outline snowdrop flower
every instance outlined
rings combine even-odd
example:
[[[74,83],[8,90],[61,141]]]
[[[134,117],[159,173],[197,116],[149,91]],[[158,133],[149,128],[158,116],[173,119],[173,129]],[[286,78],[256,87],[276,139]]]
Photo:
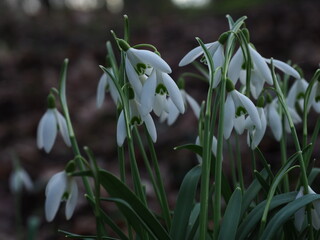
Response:
[[[27,189],[25,190],[32,191],[33,189],[33,184],[31,179],[29,175],[24,169],[19,166],[17,167],[16,167],[10,176],[9,183],[10,188],[13,193],[16,193],[21,192],[22,188],[24,187]]]
[[[299,105],[302,110],[304,107],[304,98],[305,92],[308,86],[307,80],[300,78],[294,82],[289,91],[286,99],[288,106],[292,108],[295,108],[295,105],[297,101]]]
[[[53,95],[50,94],[48,98],[48,108],[46,112],[42,117],[39,123],[37,130],[37,145],[39,149],[45,148],[43,149],[48,153],[50,152],[52,148],[56,138],[58,130],[59,130],[63,138],[63,139],[67,146],[71,146],[71,144],[68,132],[66,121],[62,114],[55,108],[54,99]]]
[[[185,110],[183,99],[180,91],[178,87],[172,78],[166,73],[162,72],[158,70],[153,70],[151,74],[144,84],[141,95],[141,106],[142,114],[146,115],[153,110],[159,117],[165,107],[165,102],[166,96],[170,97],[172,102],[182,115]]]
[[[261,122],[261,128],[255,128],[254,125],[253,120],[252,122],[250,115],[246,120],[246,128],[248,129],[247,142],[251,149],[255,149],[258,146],[262,139],[264,135],[266,130],[267,122],[265,114],[263,107],[257,107],[257,111],[258,111]]]
[[[115,104],[117,104],[119,98],[119,94],[115,85],[110,77],[107,73],[103,73],[103,74],[100,78],[97,89],[97,95],[96,102],[97,108],[99,108],[101,107],[105,97],[105,93],[106,91],[110,91],[111,96]],[[111,68],[107,69],[112,73],[112,69]]]
[[[320,101],[319,103],[320,97],[320,86],[319,81],[316,81],[314,85],[312,87],[308,103],[308,110],[312,106],[317,113],[320,113]]]
[[[281,118],[279,113],[278,110],[278,106],[277,99],[275,99],[270,102],[270,103],[266,105],[265,110],[266,117],[267,119],[267,123],[271,130],[274,136],[277,141],[280,141],[282,136],[283,131]]]
[[[227,88],[228,92],[225,104],[224,119],[224,138],[227,139],[230,137],[232,130],[234,127],[235,123],[236,115],[239,116],[245,113],[248,113],[254,126],[259,129],[261,129],[261,120],[258,112],[257,109],[250,99],[236,90],[235,89],[230,79],[227,83]],[[236,123],[239,124],[244,124],[244,122],[240,123]]]
[[[315,200],[317,201],[312,202],[313,206],[312,210],[311,208],[312,223],[313,227],[317,230],[319,230],[320,228],[320,200]],[[303,224],[306,216],[305,211],[305,207],[303,207],[297,211],[294,216],[294,223],[297,230],[300,231],[302,230]],[[304,188],[302,187],[300,187],[300,189],[296,197],[296,200],[304,195]],[[317,194],[310,188],[312,187],[308,186],[308,194]]]
[[[226,35],[223,34],[219,39],[218,41],[211,43],[205,44],[205,46],[208,50],[209,53],[212,57],[214,65],[215,70],[214,81],[212,87],[215,88],[220,83],[221,77],[221,68],[223,65],[225,57],[224,53],[224,49],[223,45],[226,39]],[[203,54],[204,54],[203,50],[201,46],[198,46],[186,54],[182,59],[179,64],[180,67],[187,65],[194,61],[197,58]]]
[[[50,222],[53,220],[57,212],[62,201],[66,201],[65,212],[66,219],[69,220],[72,216],[77,202],[78,196],[78,189],[76,181],[73,177],[67,175],[66,171],[62,171],[55,174],[49,181],[46,187],[45,193],[46,197],[45,204],[45,216],[47,221]]]
[[[136,93],[140,96],[143,84],[144,74],[152,69],[156,69],[162,72],[167,73],[171,73],[171,68],[160,56],[155,53],[148,50],[138,49],[133,48],[129,46],[127,42],[121,39],[117,41],[122,49],[122,50],[126,52],[125,64],[125,68],[128,79],[133,88]],[[142,78],[139,77],[142,76]]]
[[[166,98],[166,108],[161,113],[160,118],[160,122],[163,122],[167,120],[167,124],[170,126],[171,125],[175,122],[178,117],[180,112],[179,111],[176,106],[169,97],[167,100]],[[185,106],[190,105],[191,108],[196,117],[199,118],[200,114],[200,107],[199,105],[194,98],[187,93],[184,89],[180,89],[180,90],[183,100]]]
[[[301,118],[295,109],[296,108],[293,108],[288,106],[289,113],[292,119],[294,125],[295,124],[300,124],[298,123],[302,122],[302,119]],[[290,127],[289,122],[286,116],[285,117],[285,129],[287,133],[290,133],[291,131]]]
[[[212,145],[211,150],[213,155],[216,157],[217,153],[217,140],[215,136],[213,136],[212,141]],[[196,139],[196,143],[194,144],[201,146],[199,136]],[[201,156],[197,154],[197,158],[199,163],[202,163],[202,158]]]
[[[147,129],[154,143],[155,141],[156,143],[157,135],[157,134],[154,122],[150,114],[142,115],[141,112],[141,106],[139,102],[135,99],[130,99],[129,102],[129,117],[128,121],[130,126],[136,125],[140,125],[144,123],[145,123]],[[117,142],[118,146],[122,146],[127,136],[126,122],[125,121],[124,111],[122,110],[119,116],[117,124]]]
[[[273,82],[270,69],[266,63],[271,64],[271,59],[267,59],[263,57],[249,44],[248,47],[253,65],[251,71],[250,90],[254,98],[257,99],[261,92],[266,81],[269,85],[273,85]],[[229,65],[228,76],[232,81],[235,85],[239,78],[244,86],[246,83],[246,72],[244,68],[244,56],[241,48],[240,47],[232,58]],[[286,63],[282,62],[283,61],[272,59],[274,66],[286,74],[293,76],[295,78],[300,78],[299,74],[296,70]]]

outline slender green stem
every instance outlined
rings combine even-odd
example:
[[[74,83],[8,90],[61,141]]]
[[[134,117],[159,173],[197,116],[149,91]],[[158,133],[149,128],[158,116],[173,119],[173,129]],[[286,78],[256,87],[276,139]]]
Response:
[[[150,164],[145,150],[139,133],[136,127],[135,126],[134,131],[135,137],[137,138],[140,151],[144,160],[145,165],[147,169],[149,175],[151,179],[152,184],[158,200],[160,204],[163,216],[163,218],[165,221],[168,228],[170,227],[171,221],[170,217],[170,213],[167,202],[166,197],[164,190],[160,190],[163,189],[163,183],[162,185],[161,175],[159,180],[157,175],[157,180],[154,175],[152,168]],[[153,146],[152,139],[150,143],[148,140],[148,144],[152,144]],[[159,173],[160,175],[160,170]]]
[[[160,170],[154,145],[150,136],[145,126],[145,130],[147,137],[147,139],[151,156],[152,164],[153,162],[154,169],[156,176],[156,181],[158,185],[161,198],[163,206],[161,207],[164,209],[162,209],[164,216],[165,221],[168,228],[169,229],[171,225],[171,222],[170,211],[166,194],[162,179]]]
[[[239,185],[237,183],[236,168],[235,163],[235,159],[232,148],[231,144],[228,138],[227,143],[228,151],[229,155],[231,171],[232,180],[234,188],[235,188]]]
[[[244,184],[244,180],[242,166],[241,153],[239,141],[239,137],[236,133],[235,137],[236,143],[236,159],[238,175],[240,186],[243,192],[244,192],[245,188]]]
[[[287,145],[285,129],[283,129],[283,133],[280,141],[281,157],[281,164],[283,167],[286,163],[287,161],[287,150],[286,152]],[[284,192],[289,192],[289,179],[288,174],[285,174],[283,184]]]

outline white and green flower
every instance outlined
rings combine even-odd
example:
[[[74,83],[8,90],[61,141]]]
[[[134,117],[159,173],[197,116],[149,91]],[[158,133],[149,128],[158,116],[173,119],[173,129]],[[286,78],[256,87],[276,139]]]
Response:
[[[43,149],[48,153],[50,152],[54,144],[57,134],[59,130],[61,134],[63,138],[63,139],[67,146],[71,146],[71,144],[68,132],[66,121],[62,114],[55,108],[49,108],[46,112],[42,117],[39,123],[37,130],[37,145],[39,149]]]
[[[21,192],[23,187],[28,191],[32,191],[33,189],[33,184],[31,179],[29,175],[24,169],[19,166],[14,169],[14,170],[11,174],[9,180],[9,184],[10,190],[14,193],[16,193]]]
[[[78,187],[76,182],[74,178],[67,175],[66,171],[62,171],[52,176],[48,183],[46,187],[45,193],[46,197],[45,204],[45,216],[47,221],[51,222],[55,217],[60,205],[61,201],[66,201],[65,212],[66,219],[69,220],[72,216],[75,209],[78,197]]]
[[[119,94],[115,85],[109,75],[105,73],[103,73],[103,74],[100,78],[97,89],[97,93],[96,104],[99,109],[102,105],[105,97],[105,92],[108,91],[109,91],[113,100],[116,105],[119,99]],[[108,69],[112,74],[112,69]]]

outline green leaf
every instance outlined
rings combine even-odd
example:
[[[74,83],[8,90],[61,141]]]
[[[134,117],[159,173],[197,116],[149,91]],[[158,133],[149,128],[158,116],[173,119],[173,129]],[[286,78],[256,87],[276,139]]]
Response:
[[[268,193],[270,186],[260,173],[258,171],[254,170],[254,174],[256,178],[259,182],[265,192]]]
[[[320,168],[313,168],[310,173],[308,177],[308,181],[309,185],[311,185],[315,179],[320,173]]]
[[[242,201],[242,193],[240,188],[236,188],[231,197],[227,206],[226,211],[225,211],[220,230],[218,240],[230,240],[235,239],[238,226],[240,218],[241,210],[240,205]]]
[[[64,234],[66,238],[81,239],[97,239],[97,236],[89,235],[82,235],[76,234],[62,230],[59,229],[58,232]],[[118,238],[108,237],[101,237],[102,239],[113,240],[119,240]]]
[[[241,207],[241,216],[243,216],[247,209],[250,205],[253,200],[254,199],[255,199],[257,195],[260,191],[262,187],[260,183],[256,178],[250,185],[247,189],[243,195],[243,199]],[[267,171],[264,168],[260,173],[260,174],[263,178],[265,180],[267,179],[268,175]]]
[[[200,203],[196,203],[191,213],[189,221],[188,226],[187,240],[193,240],[199,227],[199,219],[200,207]]]
[[[129,203],[121,199],[117,198],[105,198],[101,200],[103,200],[116,203],[118,205],[122,212],[126,217],[129,222],[132,226],[137,232],[140,236],[143,236],[143,232],[146,231],[149,233],[153,240],[154,239],[158,239],[154,234],[152,230],[149,227],[147,223],[143,221],[140,214],[134,210],[132,208]]]
[[[239,226],[236,239],[240,240],[247,239],[249,233],[250,233],[257,229],[256,226],[260,221],[264,211],[266,204],[266,200],[256,206],[246,217]],[[289,193],[281,194],[274,196],[272,200],[270,205],[269,210],[271,210],[281,205],[285,204],[294,200],[297,194],[297,192],[291,192]]]
[[[201,173],[201,166],[199,165],[191,169],[185,176],[180,188],[176,204],[176,207],[174,211],[173,219],[170,231],[170,236],[172,239],[179,240],[179,239],[184,240],[186,239],[187,229],[190,216],[192,209],[193,209],[196,191]]]
[[[273,237],[277,232],[282,225],[291,218],[292,215],[301,208],[314,201],[320,199],[320,194],[307,194],[309,195],[305,195],[300,198],[296,199],[288,204],[276,213],[271,220],[270,220],[261,237],[261,240],[269,240],[274,239]]]
[[[222,171],[222,195],[226,202],[228,202],[230,198],[232,193],[231,188],[226,177]],[[202,150],[203,148],[201,146],[193,144],[187,144],[179,146],[178,146],[174,148],[175,150],[186,149],[187,149],[201,156],[202,156]],[[212,153],[211,159],[212,157],[212,161],[213,161],[211,165],[212,167],[212,169],[211,169],[214,175],[215,169],[215,161],[216,159],[214,155]]]
[[[100,178],[101,184],[106,190],[112,198],[116,198],[121,199],[129,204],[130,207],[138,214],[141,219],[158,239],[169,240],[170,238],[166,231],[160,223],[155,217],[144,205],[132,191],[121,181],[111,173],[100,169]],[[131,217],[128,216],[128,212],[125,207],[124,208],[121,204],[117,204],[119,208],[126,217]],[[131,225],[135,223],[130,222]]]

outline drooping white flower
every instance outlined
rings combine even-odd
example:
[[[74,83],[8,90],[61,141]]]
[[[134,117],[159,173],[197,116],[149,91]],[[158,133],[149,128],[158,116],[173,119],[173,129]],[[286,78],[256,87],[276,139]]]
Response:
[[[49,108],[46,112],[42,117],[39,123],[37,130],[37,145],[39,149],[45,148],[43,149],[48,153],[50,152],[52,148],[56,138],[58,130],[59,130],[63,138],[63,139],[67,146],[71,146],[71,144],[68,132],[66,121],[62,114],[55,108]]]
[[[140,96],[144,82],[147,77],[145,74],[149,72],[153,69],[157,69],[161,72],[167,73],[171,73],[171,69],[169,65],[158,55],[152,51],[140,49],[136,49],[131,47],[123,40],[119,40],[119,44],[126,53],[125,62],[125,66],[126,74],[130,83],[136,94],[140,97]]]
[[[272,102],[266,105],[265,110],[267,121],[267,123],[271,130],[274,136],[277,141],[280,141],[282,136],[283,131],[281,118],[279,113],[278,110],[278,106],[277,99],[274,99]]]
[[[103,74],[100,78],[97,89],[97,95],[96,102],[97,108],[99,108],[101,107],[105,97],[105,93],[106,91],[110,91],[111,96],[115,104],[117,104],[119,98],[119,94],[114,83],[108,74],[104,73]],[[109,69],[110,73],[112,73],[112,69],[110,67]]]
[[[20,167],[16,167],[12,173],[11,173],[9,181],[10,190],[14,193],[22,192],[21,191],[24,186],[27,191],[32,191],[33,189],[33,184],[31,179],[29,175],[24,169],[19,166]]]
[[[227,97],[225,104],[224,119],[224,138],[227,139],[230,137],[232,130],[234,127],[235,123],[236,115],[239,116],[243,114],[244,114],[244,110],[249,115],[254,125],[254,127],[260,129],[261,127],[261,120],[258,112],[257,109],[250,99],[236,90],[234,88],[232,91],[228,92]],[[244,124],[242,123],[236,123],[239,124]]]
[[[320,86],[319,81],[316,81],[312,87],[308,103],[308,110],[309,110],[311,106],[312,106],[317,113],[320,113]]]
[[[212,86],[214,88],[220,83],[221,77],[221,68],[224,62],[225,57],[224,54],[224,49],[223,44],[222,44],[218,41],[210,43],[204,45],[208,50],[209,54],[212,56],[215,72],[216,70],[214,77],[214,82]],[[180,67],[187,65],[194,61],[195,59],[204,54],[203,50],[201,46],[197,46],[199,47],[194,48],[183,57],[179,64]]]
[[[299,105],[302,110],[304,107],[304,98],[305,92],[308,86],[307,80],[300,78],[294,82],[289,91],[287,96],[286,101],[289,107],[294,108],[295,108],[296,101]]]
[[[141,110],[141,106],[139,102],[135,99],[131,99],[130,101],[129,99],[129,119],[128,119],[130,127],[134,125],[138,125],[138,126],[144,123],[145,123],[147,129],[149,134],[153,141],[154,142],[156,142],[157,136],[157,134],[154,122],[150,114],[142,115]],[[122,146],[127,136],[127,132],[125,118],[123,110],[122,110],[119,116],[117,124],[117,142],[118,146]]]
[[[74,178],[67,175],[66,171],[62,171],[52,176],[48,183],[46,187],[45,193],[46,197],[45,204],[45,216],[47,221],[51,222],[54,218],[57,212],[62,201],[66,201],[65,212],[66,219],[69,220],[72,216],[77,203],[78,195],[78,187],[76,182]]]
[[[263,57],[249,44],[248,47],[250,54],[252,62],[252,68],[250,74],[250,90],[254,98],[257,99],[261,92],[266,81],[269,85],[273,85],[272,77],[271,75],[271,71],[267,64],[271,64],[271,59],[267,59]],[[231,59],[228,70],[228,77],[235,85],[239,78],[244,86],[246,83],[246,71],[244,68],[244,63],[245,65],[243,53],[241,48],[239,48]],[[275,68],[277,68],[286,74],[293,76],[295,78],[300,78],[299,73],[292,67],[286,63],[279,60],[273,59],[273,63]]]
[[[167,100],[166,98],[166,106],[164,109],[161,113],[160,118],[160,122],[163,122],[167,120],[167,124],[170,126],[171,125],[175,122],[178,117],[180,112],[179,111],[176,106],[169,97]],[[187,93],[184,89],[180,89],[180,90],[183,100],[185,106],[190,105],[191,108],[197,118],[199,118],[200,112],[200,107],[199,105],[194,98]]]
[[[257,111],[258,111],[261,122],[261,128],[255,128],[254,125],[253,121],[251,119],[249,115],[246,120],[247,123],[246,123],[248,131],[247,139],[248,145],[252,148],[250,149],[254,149],[258,146],[262,139],[265,133],[267,124],[266,115],[265,117],[264,109],[261,107],[257,107]]]
[[[153,110],[159,116],[165,108],[166,98],[168,96],[179,111],[179,112],[183,114],[185,110],[183,99],[180,91],[178,87],[172,78],[166,73],[156,70],[154,70],[146,81],[142,88],[141,99],[141,110],[143,115],[149,114]]]
[[[292,119],[293,124],[298,124],[302,122],[302,119],[301,118],[295,109],[296,108],[294,108],[288,106],[289,113]],[[285,118],[285,129],[287,133],[290,133],[291,131],[290,127],[289,122],[286,116],[284,116]]]
[[[312,202],[313,208],[311,209],[312,225],[316,230],[319,230],[320,228],[320,200],[317,200]],[[294,216],[294,222],[295,226],[298,231],[301,231],[306,217],[305,207],[303,207],[297,211]],[[302,187],[300,187],[300,189],[296,197],[296,200],[304,195],[304,188]],[[308,186],[308,194],[317,194],[310,188],[312,187]]]

